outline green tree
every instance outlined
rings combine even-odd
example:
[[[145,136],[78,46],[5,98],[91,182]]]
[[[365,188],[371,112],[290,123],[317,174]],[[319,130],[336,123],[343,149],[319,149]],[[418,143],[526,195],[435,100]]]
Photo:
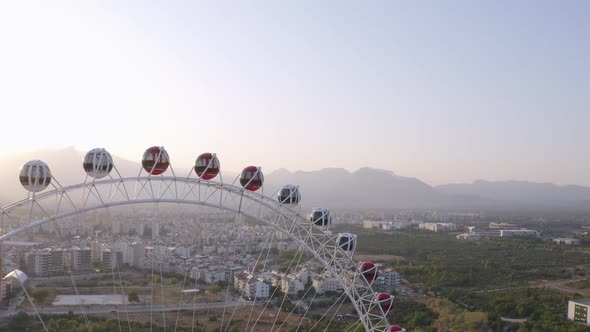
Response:
[[[133,291],[131,291],[128,295],[128,301],[131,302],[139,302],[139,297],[137,292]]]
[[[178,283],[178,279],[176,277],[172,277],[171,279],[170,277],[170,284],[174,285]]]
[[[223,289],[218,285],[210,285],[207,287],[207,291],[214,294],[218,293]]]

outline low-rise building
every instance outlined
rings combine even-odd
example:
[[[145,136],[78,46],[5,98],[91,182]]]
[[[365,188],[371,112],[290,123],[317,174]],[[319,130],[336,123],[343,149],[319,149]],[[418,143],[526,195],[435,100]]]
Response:
[[[538,231],[525,229],[520,229],[518,230],[500,230],[500,237],[540,237],[540,233]]]
[[[509,223],[498,223],[492,222],[488,224],[488,228],[490,229],[505,230],[516,230],[518,229],[518,225]]]
[[[11,286],[11,282],[3,280],[0,280],[0,302],[4,302],[6,299],[10,294]]]
[[[580,299],[576,300],[572,300],[568,301],[568,310],[567,319],[584,324],[590,327],[590,318],[589,313],[590,303],[590,299]]]
[[[322,294],[329,291],[334,292],[339,292],[343,291],[340,279],[330,275],[320,275],[313,278],[312,284],[315,290],[318,294]]]
[[[473,232],[474,233],[462,233],[457,235],[456,238],[460,240],[479,240],[482,238],[482,234]]]
[[[453,231],[457,231],[457,227],[455,223],[422,223],[418,225],[419,229],[423,230],[427,230],[435,232]]]
[[[219,282],[226,282],[226,273],[225,269],[217,268],[203,268],[199,266],[196,266],[191,269],[190,277],[193,279],[202,281],[208,284],[215,284]]]
[[[252,278],[246,282],[244,292],[245,297],[251,300],[268,300],[270,291],[270,286],[265,282],[262,279]]]
[[[395,271],[391,270],[386,270],[384,271],[380,271],[377,278],[376,282],[385,285],[390,286],[397,287],[399,286],[401,282],[401,278],[399,273]]]
[[[281,291],[285,294],[289,295],[290,296],[296,296],[299,291],[303,291],[305,288],[305,284],[300,280],[293,276],[289,275],[287,275],[287,276],[281,279]]]
[[[581,243],[582,242],[578,239],[574,238],[555,238],[551,241],[553,241],[553,243],[563,245],[577,245]]]
[[[377,229],[381,228],[383,223],[382,221],[368,220],[363,220],[362,223],[364,229]]]
[[[270,294],[270,285],[260,278],[256,278],[252,275],[245,272],[241,272],[234,275],[234,285],[236,289],[241,290],[244,297],[253,300],[265,300],[269,298]]]

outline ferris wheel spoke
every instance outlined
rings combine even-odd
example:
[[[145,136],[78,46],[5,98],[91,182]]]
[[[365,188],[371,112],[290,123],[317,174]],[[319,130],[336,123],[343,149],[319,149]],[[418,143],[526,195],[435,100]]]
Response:
[[[259,254],[252,268],[252,271],[249,272],[248,281],[252,278],[256,268],[264,250],[265,249],[262,249]],[[222,332],[228,330],[231,324],[231,322],[239,306],[239,302],[237,305],[235,305],[227,325],[225,329],[223,329],[223,325],[221,331]],[[264,241],[263,248],[265,247],[267,242],[268,242],[269,238],[272,238],[273,234],[273,233],[272,229],[266,236]],[[239,298],[238,301],[241,301],[247,288],[247,285],[245,285],[242,290]],[[253,301],[254,303],[255,301],[255,297]],[[225,308],[225,303],[224,306]]]
[[[261,271],[265,271],[268,260],[269,255],[272,247],[272,243],[275,236],[271,236],[271,241],[267,247],[267,253]],[[255,298],[252,304],[248,319],[246,324],[245,331],[247,331],[249,325],[251,320],[255,305]],[[262,251],[264,251],[264,247],[266,247],[266,245],[264,245]],[[271,299],[272,298],[267,299],[270,301]]]
[[[287,292],[284,293],[281,303],[279,307],[271,328],[271,332],[272,332],[279,317],[283,306],[288,295],[289,290],[287,289]],[[304,253],[303,249],[300,249],[299,253],[300,251],[299,257],[297,263],[293,269],[294,270],[296,271],[301,262]],[[291,273],[289,267],[285,273]],[[290,288],[290,284],[289,286],[288,288]]]
[[[45,332],[49,332],[47,327],[40,314],[34,303],[31,298],[24,284],[22,283],[21,278],[19,275],[17,278],[18,279],[22,289],[23,289],[25,294],[35,313],[37,317],[41,323],[45,331]]]
[[[309,331],[313,331],[313,330],[323,319],[333,307],[345,297],[346,293],[342,293],[339,298],[335,301],[334,302],[315,323],[309,330]],[[298,331],[301,326],[303,319],[301,319],[297,327],[296,331]]]
[[[166,320],[165,307],[164,298],[165,300],[164,293],[164,281],[162,271],[162,262],[160,262],[160,275],[161,295],[161,302],[162,310],[163,322],[164,332],[166,332]]]
[[[326,326],[324,330],[324,332],[326,332],[331,324],[334,318],[338,313],[340,310],[340,309],[344,303],[346,301],[347,297],[343,297],[341,301],[339,306],[338,307],[334,312],[330,320]]]
[[[268,300],[265,305],[261,311],[250,331],[254,331],[254,329],[257,324],[261,318],[272,299],[276,293],[279,287],[275,287],[272,294],[269,298],[269,302]],[[297,252],[291,260],[286,270],[286,272],[290,271],[291,267],[297,256]],[[299,261],[300,261],[303,254],[303,249],[299,248],[300,255],[299,257]],[[280,313],[280,308],[277,314],[277,318]],[[274,324],[273,322],[273,326],[274,328]],[[283,300],[284,302],[284,297]],[[281,306],[282,308],[282,303]]]
[[[181,309],[183,302],[182,303],[183,299],[184,292],[186,285],[187,276],[188,268],[185,267],[184,278],[183,277],[182,289],[178,306],[177,314],[175,322],[174,331],[175,332],[177,331],[180,314]]]
[[[154,272],[154,260],[152,256],[151,265],[151,287],[150,306],[150,332],[154,331],[153,330],[153,312],[154,292],[155,277]]]
[[[194,292],[193,297],[192,317],[192,319],[191,332],[194,332],[195,328],[195,324],[196,320],[195,321],[196,305],[196,292]],[[197,287],[197,279],[195,278],[194,288],[196,289]]]
[[[92,328],[87,314],[80,300],[80,294],[71,270],[72,269],[68,268],[68,272],[70,279],[71,280],[73,289],[75,294],[78,298],[79,303],[79,307],[86,325],[89,332],[92,332]]]
[[[302,316],[301,321],[303,321],[304,320],[316,297],[318,293],[316,291],[313,296],[303,315]],[[280,330],[288,319],[294,312],[297,307],[298,306],[294,306],[294,307],[289,313],[278,328],[277,327],[277,331],[281,331]],[[306,291],[302,296],[300,302],[303,302],[303,300],[311,290],[313,288],[314,288],[312,284]],[[325,266],[320,274],[320,275],[326,272],[327,268]]]
[[[116,283],[115,275],[114,271],[114,267],[112,263],[112,260],[110,260],[111,267],[112,273],[111,272],[112,276],[113,290],[114,295],[118,295],[118,291]],[[122,331],[122,328],[120,319],[120,315],[119,310],[116,310],[116,313],[119,331],[120,332]]]
[[[224,299],[224,304],[221,322],[220,331],[223,331],[224,321],[227,305],[227,300],[229,293],[231,287],[230,282],[227,282],[227,287]],[[234,247],[233,258],[232,260],[235,260],[237,252],[237,251]],[[239,217],[241,215],[236,215],[236,222]]]
[[[370,330],[380,329],[387,324],[386,318],[371,308],[375,308],[375,294],[363,279],[357,285],[355,279],[358,269],[351,257],[354,250],[354,237],[347,233],[341,233],[336,236],[327,231],[329,224],[302,216],[298,196],[289,195],[294,191],[286,186],[278,194],[278,199],[269,197],[262,186],[263,178],[259,167],[247,166],[231,185],[203,178],[201,173],[196,178],[180,178],[176,176],[165,151],[160,147],[152,147],[142,162],[142,168],[137,176],[132,178],[113,178],[109,173],[112,167],[118,172],[112,161],[102,155],[97,160],[99,165],[107,160],[106,168],[93,168],[84,183],[63,187],[50,174],[47,165],[39,161],[30,162],[25,168],[25,177],[20,181],[30,193],[27,199],[9,205],[1,210],[2,218],[1,229],[6,228],[6,224],[14,222],[15,229],[0,236],[3,240],[22,233],[36,226],[62,218],[104,207],[146,203],[182,203],[214,207],[240,214],[265,223],[285,233],[313,254],[329,271],[339,277],[365,329]],[[152,279],[150,309],[150,329],[154,330],[153,314],[156,286]],[[272,330],[281,329],[289,322],[279,322],[278,315],[273,321]],[[228,323],[224,314],[221,327],[227,329],[231,324],[236,308],[234,309]],[[252,328],[252,310],[245,329],[254,329],[260,319],[256,319]],[[126,295],[119,268],[119,286],[122,298]],[[165,329],[170,325],[166,321],[165,304],[161,303]],[[205,164],[201,172],[205,175],[213,164]],[[177,312],[175,331],[182,321]],[[131,192],[127,191],[127,181],[136,188]],[[167,168],[171,170],[172,176],[161,175]],[[279,311],[285,306],[287,297],[283,297]],[[28,211],[30,224],[23,225]],[[164,286],[160,283],[160,289],[164,303]],[[49,186],[53,186],[54,190],[41,192]],[[160,280],[164,267],[160,264]],[[23,216],[11,221],[13,215]],[[286,317],[290,318],[294,312],[289,312]],[[97,180],[103,176],[109,176],[104,180]],[[143,171],[147,172],[148,176],[142,176]],[[152,278],[156,277],[153,270],[152,265]],[[97,170],[103,174],[97,177]],[[293,259],[289,265],[296,264]],[[89,183],[89,175],[93,178]],[[130,197],[129,192],[136,196]],[[198,172],[196,164],[194,170]]]
[[[123,283],[120,270],[119,268],[119,264],[117,264],[117,270],[119,281],[119,286],[120,284],[122,302],[125,310],[128,328],[128,331],[131,332],[131,323],[129,315],[128,303],[127,305],[128,300],[125,299],[125,295]]]

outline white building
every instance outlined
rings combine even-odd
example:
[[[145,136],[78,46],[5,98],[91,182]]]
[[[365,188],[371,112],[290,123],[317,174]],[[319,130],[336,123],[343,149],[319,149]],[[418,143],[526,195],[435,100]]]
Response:
[[[159,223],[152,223],[152,240],[155,240],[159,238],[160,236],[160,227]]]
[[[578,239],[572,238],[555,238],[551,241],[556,244],[571,245],[577,245],[581,243],[582,242]]]
[[[492,222],[488,224],[488,228],[490,229],[494,229],[501,230],[501,229],[508,230],[516,230],[518,229],[518,225],[509,223],[498,223]]]
[[[418,225],[420,230],[427,230],[435,232],[453,231],[457,231],[457,227],[455,223],[422,223]]]
[[[115,244],[115,251],[120,251],[122,255],[122,263],[131,266],[135,267],[139,266],[139,260],[145,256],[146,250],[145,244],[138,242],[130,242],[122,241]]]
[[[412,222],[410,221],[390,221],[388,222],[383,222],[382,227],[383,230],[388,231],[403,229],[412,226]]]
[[[519,230],[500,230],[500,237],[540,237],[540,233],[539,232],[534,230],[521,229]]]
[[[339,292],[343,291],[340,281],[340,279],[330,275],[321,275],[313,278],[312,284],[316,292],[320,294],[330,291],[335,292]]]
[[[590,299],[581,299],[577,300],[572,300],[568,301],[568,316],[567,314],[568,319],[577,322],[590,326],[590,316],[588,315],[590,304]]]
[[[270,286],[265,282],[261,279],[252,278],[246,282],[246,287],[244,290],[244,296],[249,299],[254,300],[265,300],[269,298]]]
[[[303,291],[305,288],[305,284],[300,280],[290,275],[285,276],[287,277],[282,278],[281,283],[281,291],[285,294],[289,295],[290,296],[296,296],[299,291]]]
[[[192,256],[193,248],[192,246],[186,245],[183,245],[176,247],[175,252],[176,255],[183,257],[188,257]]]
[[[399,286],[401,282],[401,278],[399,273],[395,271],[391,270],[387,270],[383,271],[380,271],[376,280],[375,281],[376,283],[381,284],[387,286],[397,287]]]
[[[295,278],[299,279],[300,280],[305,284],[312,282],[312,279],[318,275],[318,274],[306,267],[300,270],[294,274]]]
[[[192,267],[190,274],[191,278],[196,280],[200,280],[208,284],[215,284],[219,282],[225,282],[227,278],[226,277],[226,273],[225,269],[215,268],[207,268],[209,269],[198,267]]]
[[[265,300],[269,298],[270,294],[270,285],[263,280],[259,278],[255,278],[250,274],[243,272],[234,275],[234,284],[235,288],[243,292],[243,296],[249,299],[254,300]]]
[[[381,221],[367,220],[363,220],[362,223],[364,229],[378,229],[382,227],[383,222]]]
[[[482,235],[478,233],[461,233],[456,236],[457,239],[462,240],[480,240],[482,237]]]

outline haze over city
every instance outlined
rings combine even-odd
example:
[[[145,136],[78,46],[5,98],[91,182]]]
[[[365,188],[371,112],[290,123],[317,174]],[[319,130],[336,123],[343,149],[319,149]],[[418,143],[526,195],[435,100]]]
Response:
[[[238,332],[448,332],[528,332],[545,331],[590,332],[590,39],[590,0],[401,1],[151,0],[31,1],[0,1],[0,316],[0,331],[19,332]]]
[[[590,149],[588,143],[590,87],[590,46],[588,42],[590,5],[587,1],[447,2],[426,1],[408,4],[386,1],[363,3],[343,1],[253,2],[93,2],[3,2],[0,6],[0,105],[3,128],[0,132],[0,158],[9,158],[26,151],[73,146],[82,152],[100,146],[125,159],[138,160],[147,145],[165,145],[175,165],[191,165],[199,152],[217,151],[225,169],[237,171],[247,164],[261,165],[268,171],[283,168],[305,171],[336,167],[353,171],[366,166],[390,170],[400,175],[416,177],[432,185],[488,179],[590,185]]]

